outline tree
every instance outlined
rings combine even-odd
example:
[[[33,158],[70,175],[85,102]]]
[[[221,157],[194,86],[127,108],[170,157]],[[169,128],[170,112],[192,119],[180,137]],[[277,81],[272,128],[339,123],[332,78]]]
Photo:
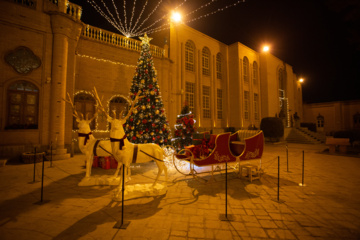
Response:
[[[144,37],[140,37],[142,49],[138,60],[135,74],[132,81],[132,85],[130,89],[130,98],[134,100],[140,89],[140,97],[142,97],[135,106],[135,109],[125,124],[125,131],[129,140],[134,143],[155,143],[159,145],[166,145],[171,138],[170,134],[171,132],[168,124],[157,78],[152,56],[150,50],[150,46],[149,41],[153,38],[149,38],[145,33]]]
[[[262,119],[260,124],[260,128],[263,132],[265,137],[270,138],[271,141],[279,141],[280,138],[284,136],[284,126],[281,119],[276,117],[266,117]]]
[[[186,146],[188,146],[192,144],[192,135],[195,130],[194,125],[195,121],[194,118],[193,120],[194,116],[191,112],[190,113],[189,106],[186,102],[185,105],[181,111],[181,114],[177,116],[177,120],[175,126],[175,136],[172,140],[173,145],[178,152]]]

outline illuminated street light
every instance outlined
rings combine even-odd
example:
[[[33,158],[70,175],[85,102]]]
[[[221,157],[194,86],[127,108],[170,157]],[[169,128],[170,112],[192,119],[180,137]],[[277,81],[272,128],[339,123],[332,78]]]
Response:
[[[267,45],[263,47],[263,52],[268,52],[270,50],[269,45],[268,47]]]
[[[303,83],[304,81],[303,77],[302,79],[301,77],[299,80],[300,83]]]
[[[180,22],[182,18],[181,14],[177,12],[173,12],[171,16],[171,20],[175,22]]]

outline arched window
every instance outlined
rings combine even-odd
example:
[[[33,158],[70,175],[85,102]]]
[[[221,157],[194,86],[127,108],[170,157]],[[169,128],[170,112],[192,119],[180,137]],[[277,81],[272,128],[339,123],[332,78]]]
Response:
[[[317,117],[317,128],[323,128],[324,126],[324,116],[320,115],[320,112],[319,115]]]
[[[210,50],[206,47],[204,47],[202,51],[202,71],[203,75],[205,75],[209,76],[210,74]]]
[[[222,79],[222,58],[220,53],[217,53],[216,58],[216,71],[217,79]]]
[[[244,57],[243,60],[243,77],[244,83],[249,83],[249,61],[247,57]]]
[[[81,115],[82,114],[84,118],[88,117],[88,119],[90,119],[94,116],[95,112],[95,106],[96,102],[93,96],[87,93],[80,93],[76,95],[75,94],[74,100],[75,108],[79,115]],[[78,122],[77,124],[76,119],[74,116],[73,121],[73,129],[78,129]],[[94,130],[96,125],[95,122],[97,120],[93,120],[90,124],[91,131],[92,130]]]
[[[126,114],[127,110],[128,103],[126,99],[120,96],[116,96],[110,100],[109,107],[109,115],[113,117],[113,112],[114,110],[116,114],[116,118],[119,118],[119,114],[123,111],[124,111],[123,114]]]
[[[38,129],[38,122],[39,100],[39,89],[33,84],[29,82],[25,81],[17,81],[9,86],[7,91],[8,101],[8,113],[7,124],[6,129]]]
[[[253,83],[254,85],[258,83],[258,65],[256,61],[254,61],[253,64]]]
[[[189,71],[194,71],[194,58],[195,48],[194,44],[190,41],[187,41],[185,45],[185,69]]]

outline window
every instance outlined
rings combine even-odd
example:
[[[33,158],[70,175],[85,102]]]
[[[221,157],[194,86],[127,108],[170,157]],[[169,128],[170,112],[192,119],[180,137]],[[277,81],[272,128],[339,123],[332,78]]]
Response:
[[[247,121],[249,119],[249,115],[250,115],[249,111],[250,107],[250,96],[249,91],[244,91],[244,117]]]
[[[124,111],[123,113],[124,115],[127,111],[128,102],[122,97],[115,97],[111,99],[109,105],[109,115],[112,116],[113,116],[113,111],[115,111],[116,115],[115,117],[117,118],[121,117],[118,115],[123,111]]]
[[[259,120],[259,96],[256,92],[254,95],[254,118],[255,120]]]
[[[217,89],[217,117],[218,119],[222,119],[223,107],[222,89]]]
[[[217,79],[222,79],[222,68],[221,55],[219,52],[216,56],[216,71]]]
[[[95,112],[95,104],[96,104],[95,100],[92,95],[85,93],[80,93],[76,95],[75,94],[74,100],[75,108],[79,115],[83,114],[84,118],[90,119],[94,116]],[[78,124],[75,117],[73,119],[73,129],[78,129]],[[90,123],[90,127],[92,130],[95,129],[95,120]]]
[[[243,62],[243,77],[244,83],[249,83],[249,61],[247,57],[244,57]]]
[[[194,45],[191,41],[187,41],[185,45],[185,69],[189,71],[194,71],[194,55],[195,49]]]
[[[189,110],[193,113],[194,113],[195,101],[195,83],[187,82],[186,81],[185,92],[186,96],[185,94],[186,101],[189,105]]]
[[[38,129],[38,125],[39,95],[39,91],[37,87],[33,84],[29,82],[25,81],[17,81],[9,86],[7,94],[8,96],[8,116],[6,129]]]
[[[208,86],[203,86],[203,118],[210,118],[210,87]]]
[[[254,61],[253,64],[253,83],[255,86],[258,82],[258,66],[257,62]]]
[[[210,74],[210,50],[206,47],[204,47],[202,51],[202,71],[203,75],[205,75],[209,76]]]

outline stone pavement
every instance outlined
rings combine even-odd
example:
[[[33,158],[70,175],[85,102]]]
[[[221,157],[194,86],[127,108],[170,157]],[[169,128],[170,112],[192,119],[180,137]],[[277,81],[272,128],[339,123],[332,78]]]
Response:
[[[320,145],[289,144],[289,172],[287,172],[286,149],[284,145],[266,144],[262,164],[265,173],[260,180],[255,180],[251,183],[238,178],[232,169],[228,174],[228,214],[234,216],[234,221],[219,221],[219,215],[225,213],[225,172],[215,174],[215,181],[209,184],[204,184],[190,177],[181,175],[172,168],[169,169],[168,190],[166,195],[156,197],[140,198],[125,201],[124,221],[131,221],[127,229],[117,229],[112,227],[121,219],[121,203],[111,200],[116,187],[103,186],[81,187],[77,185],[84,176],[84,157],[80,154],[68,160],[55,161],[52,168],[45,161],[44,194],[44,204],[34,204],[40,202],[41,172],[41,164],[36,165],[36,182],[33,183],[33,164],[9,164],[0,169],[0,239],[159,239],[360,239],[360,158],[319,154],[326,146]],[[128,184],[153,182],[157,169],[154,161],[132,167],[132,179]],[[277,201],[277,156],[280,156],[280,202]],[[113,174],[114,170],[93,169],[93,175]],[[305,161],[304,187],[298,185],[302,182],[302,151],[304,151]]]

